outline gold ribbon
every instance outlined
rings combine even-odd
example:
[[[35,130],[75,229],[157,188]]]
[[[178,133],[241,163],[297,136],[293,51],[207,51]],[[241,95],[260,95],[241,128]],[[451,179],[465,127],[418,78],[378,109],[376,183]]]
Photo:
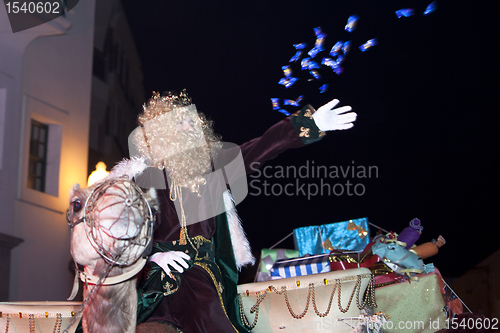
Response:
[[[347,228],[345,229],[352,231],[358,231],[358,235],[361,239],[365,238],[368,234],[368,231],[362,227],[357,225],[351,220],[348,223]]]
[[[329,250],[331,251],[335,249],[333,245],[330,240],[331,239],[327,239],[324,243],[323,241],[323,246],[325,250]]]
[[[341,262],[341,261],[349,263],[354,263],[358,264],[358,261],[350,256],[351,255],[344,255],[340,254],[342,255],[333,255],[329,257],[329,261],[332,262]]]

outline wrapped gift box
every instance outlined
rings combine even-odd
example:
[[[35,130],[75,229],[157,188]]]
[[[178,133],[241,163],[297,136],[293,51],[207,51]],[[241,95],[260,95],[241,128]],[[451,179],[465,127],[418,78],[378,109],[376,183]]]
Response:
[[[271,280],[271,273],[270,271],[275,262],[278,260],[294,258],[298,257],[298,250],[282,249],[261,249],[261,257],[259,265],[259,269],[257,273],[256,280],[258,282],[263,281],[267,281]]]
[[[364,267],[368,268],[380,260],[378,256],[373,254],[371,248],[374,243],[370,242],[365,247],[362,251],[352,251],[336,250],[332,250],[329,257],[330,265],[332,271],[338,270],[342,270],[354,268]]]
[[[298,228],[293,231],[296,250],[299,250],[299,256],[303,256],[307,254],[314,255],[329,253],[331,250],[338,249],[357,251],[362,251],[369,244],[369,233],[368,220],[364,218],[316,226],[310,226]]]
[[[48,302],[0,302],[0,331],[11,332],[34,332],[41,333],[62,332],[68,328],[68,333],[74,332],[82,316],[75,317],[82,302]]]
[[[444,282],[439,272],[436,268],[433,272],[426,274],[417,274],[418,280],[407,280],[377,288],[375,292],[376,301],[378,306],[376,311],[381,311],[390,316],[392,324],[383,329],[384,333],[399,332],[435,332],[440,330],[446,328],[446,312],[449,307],[450,301],[446,298],[444,290]]]
[[[316,256],[301,258],[297,258],[285,260],[280,260],[275,263],[271,269],[271,279],[274,280],[283,278],[287,278],[328,272],[330,271],[330,266],[329,262],[328,255],[320,255]]]

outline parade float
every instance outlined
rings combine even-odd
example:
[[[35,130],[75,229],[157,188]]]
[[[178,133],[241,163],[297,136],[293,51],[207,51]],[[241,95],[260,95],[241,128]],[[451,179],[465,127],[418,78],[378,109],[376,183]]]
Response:
[[[368,219],[364,218],[318,226],[311,226],[295,229],[293,233],[296,249],[263,249],[255,283],[238,285],[242,322],[253,332],[282,332],[287,331],[318,332],[338,331],[343,332],[434,332],[449,328],[451,319],[463,312],[462,303],[442,277],[438,269],[424,261],[436,254],[446,242],[442,236],[431,242],[419,244],[418,239],[423,229],[418,219],[413,219],[401,233],[380,233],[371,238]]]

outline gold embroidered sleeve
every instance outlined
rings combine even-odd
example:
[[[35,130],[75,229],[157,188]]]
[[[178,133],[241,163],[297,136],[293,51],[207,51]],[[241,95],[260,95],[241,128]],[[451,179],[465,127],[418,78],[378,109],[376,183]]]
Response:
[[[305,107],[295,113],[291,115],[291,120],[292,124],[299,136],[305,144],[309,144],[320,140],[326,133],[320,130],[316,125],[312,116],[316,110],[310,105],[306,105]]]

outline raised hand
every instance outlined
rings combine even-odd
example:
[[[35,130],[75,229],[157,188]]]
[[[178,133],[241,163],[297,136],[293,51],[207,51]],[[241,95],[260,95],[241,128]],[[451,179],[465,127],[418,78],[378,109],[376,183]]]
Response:
[[[313,114],[313,118],[318,128],[323,131],[344,130],[353,127],[353,122],[356,120],[357,114],[353,112],[347,112],[353,109],[349,106],[344,106],[337,108],[334,107],[339,103],[339,99],[335,99],[322,106]]]

